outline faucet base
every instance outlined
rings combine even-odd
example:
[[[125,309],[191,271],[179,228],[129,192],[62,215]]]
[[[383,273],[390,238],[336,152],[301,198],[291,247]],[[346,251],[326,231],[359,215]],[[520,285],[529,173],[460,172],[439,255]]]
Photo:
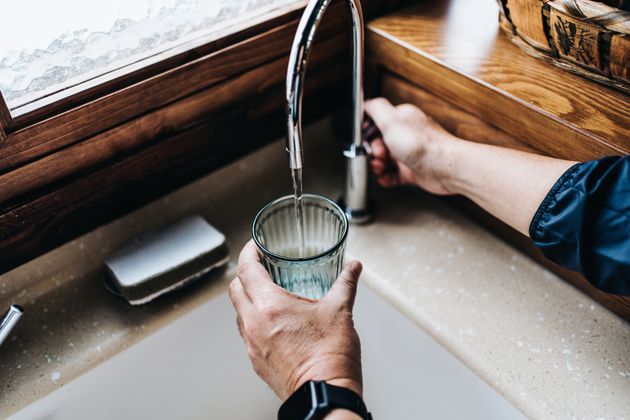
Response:
[[[371,206],[367,208],[358,210],[351,208],[347,206],[343,197],[341,197],[337,202],[344,212],[349,222],[349,223],[358,225],[363,224],[369,223],[372,219],[372,210]]]
[[[343,152],[346,159],[346,182],[342,205],[349,222],[357,224],[369,222],[371,216],[371,205],[369,197],[369,158],[368,145],[364,144],[357,145],[352,144]]]

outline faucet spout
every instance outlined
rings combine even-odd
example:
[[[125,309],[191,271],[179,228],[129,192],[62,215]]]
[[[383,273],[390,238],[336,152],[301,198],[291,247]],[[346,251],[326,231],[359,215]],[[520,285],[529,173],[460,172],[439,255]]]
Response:
[[[369,220],[368,179],[368,154],[362,142],[362,126],[364,115],[364,94],[363,90],[364,72],[364,20],[360,0],[347,0],[350,8],[352,33],[353,75],[353,110],[352,141],[349,147],[344,153],[347,159],[347,178],[344,205],[349,221],[359,223]],[[305,74],[310,50],[321,20],[332,0],[311,0],[307,5],[299,25],[293,44],[289,60],[286,89],[287,113],[287,150],[290,168],[295,171],[302,169],[304,161],[302,131],[302,104]]]
[[[0,346],[8,336],[19,320],[23,313],[23,309],[18,305],[12,305],[0,321]]]

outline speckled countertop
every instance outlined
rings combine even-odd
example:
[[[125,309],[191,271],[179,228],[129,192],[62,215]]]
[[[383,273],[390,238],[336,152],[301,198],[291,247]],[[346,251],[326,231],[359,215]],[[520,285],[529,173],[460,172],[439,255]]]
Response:
[[[628,418],[630,411],[630,325],[439,201],[420,192],[402,189],[378,193],[377,202],[379,210],[374,224],[350,229],[348,257],[361,259],[367,267],[362,280],[417,323],[530,418]],[[139,308],[131,308],[102,288],[102,261],[106,255],[137,234],[193,213],[201,214],[226,234],[234,256],[249,237],[249,226],[256,211],[273,198],[287,193],[290,182],[282,143],[276,143],[201,180],[0,277],[0,308],[14,302],[25,305],[25,315],[10,339],[0,349],[0,417],[5,417],[56,389],[219,293],[223,293],[234,272],[234,262],[212,280],[200,283]],[[330,141],[307,143],[306,191],[336,197],[342,181],[340,153]],[[310,137],[326,138],[330,136],[323,124],[310,130]]]

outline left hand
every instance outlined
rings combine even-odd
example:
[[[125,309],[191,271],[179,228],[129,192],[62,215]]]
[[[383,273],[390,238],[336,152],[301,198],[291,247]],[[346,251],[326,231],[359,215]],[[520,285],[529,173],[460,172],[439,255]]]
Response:
[[[322,380],[331,384],[348,388],[362,396],[362,382],[360,341],[353,322],[352,313],[358,279],[363,266],[357,262],[350,263],[324,298],[318,301],[309,300],[293,294],[276,285],[261,264],[255,244],[251,240],[240,253],[237,276],[230,285],[229,294],[237,312],[237,322],[255,371],[273,390],[282,400],[286,399],[307,380]]]

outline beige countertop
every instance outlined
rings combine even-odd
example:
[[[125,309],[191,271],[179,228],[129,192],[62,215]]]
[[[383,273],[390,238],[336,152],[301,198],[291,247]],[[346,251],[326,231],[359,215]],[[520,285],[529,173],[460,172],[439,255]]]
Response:
[[[367,268],[362,280],[414,321],[529,417],[622,418],[630,413],[630,326],[619,318],[441,202],[418,191],[400,189],[377,194],[378,213],[373,224],[350,229],[348,257],[361,259]],[[250,234],[249,227],[255,212],[270,200],[289,192],[290,181],[282,143],[275,143],[176,192],[0,277],[0,308],[14,302],[24,305],[26,313],[11,337],[0,349],[0,418],[8,415],[58,388],[221,292],[233,275],[235,257]],[[200,214],[225,233],[234,256],[229,268],[210,281],[205,281],[139,308],[131,308],[102,288],[102,262],[105,256],[136,235],[191,214]],[[306,191],[336,197],[342,181],[340,153],[330,141],[307,143]],[[310,137],[331,137],[324,126],[309,131]]]

